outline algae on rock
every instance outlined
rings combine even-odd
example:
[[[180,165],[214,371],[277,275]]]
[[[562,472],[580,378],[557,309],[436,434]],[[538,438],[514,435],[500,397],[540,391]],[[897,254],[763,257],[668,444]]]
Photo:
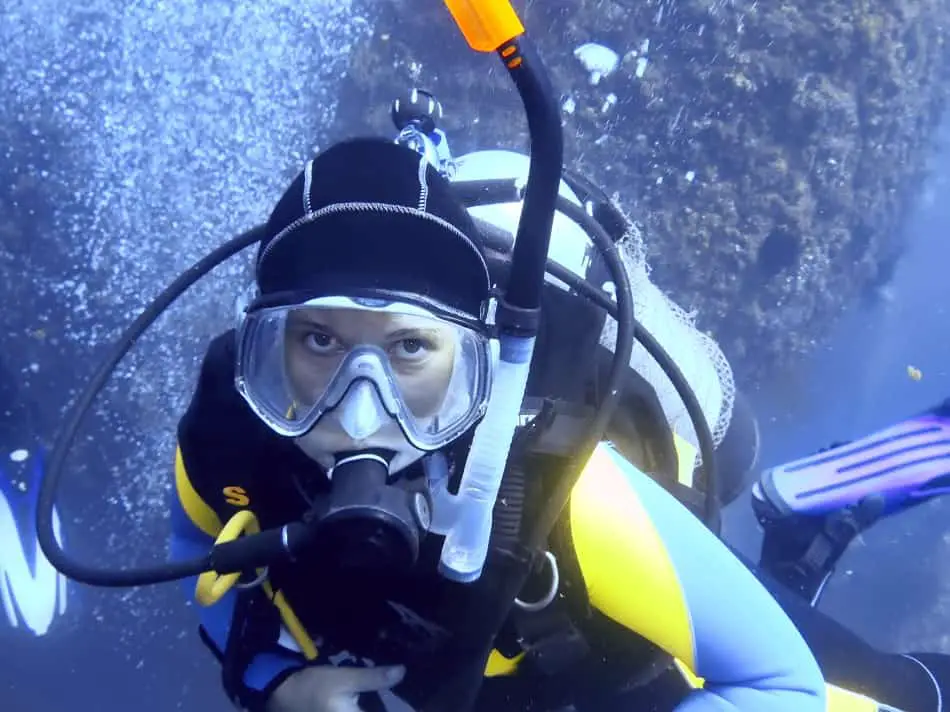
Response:
[[[518,6],[563,98],[566,165],[585,173],[607,190],[644,228],[656,281],[688,309],[696,309],[700,326],[716,335],[743,378],[759,377],[811,350],[842,310],[886,281],[903,248],[902,220],[918,192],[945,99],[946,39],[950,6],[936,0],[860,0],[856,3],[825,0],[794,5],[734,0],[539,0]],[[525,150],[527,138],[519,102],[497,60],[469,51],[441,6],[390,0],[378,3],[377,30],[354,54],[338,115],[348,119],[335,133],[389,132],[388,103],[410,85],[431,90],[445,105],[444,125],[456,151],[501,147]],[[623,57],[616,70],[593,83],[573,50],[588,41],[602,44]]]

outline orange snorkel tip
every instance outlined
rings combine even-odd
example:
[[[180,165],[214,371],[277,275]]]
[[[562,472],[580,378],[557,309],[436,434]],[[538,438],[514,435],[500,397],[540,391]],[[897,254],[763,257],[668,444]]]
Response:
[[[445,4],[470,47],[477,52],[495,52],[506,43],[524,33],[524,27],[509,0],[445,0]]]

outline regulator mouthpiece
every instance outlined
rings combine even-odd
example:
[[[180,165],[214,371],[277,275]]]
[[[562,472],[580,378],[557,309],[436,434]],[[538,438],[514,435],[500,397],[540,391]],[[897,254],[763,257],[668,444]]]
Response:
[[[430,504],[427,491],[409,491],[392,482],[389,471],[390,455],[379,450],[341,454],[330,473],[332,488],[326,507],[313,523],[314,543],[318,551],[328,551],[348,568],[379,570],[412,568],[418,558],[421,542],[428,530],[430,521]]]

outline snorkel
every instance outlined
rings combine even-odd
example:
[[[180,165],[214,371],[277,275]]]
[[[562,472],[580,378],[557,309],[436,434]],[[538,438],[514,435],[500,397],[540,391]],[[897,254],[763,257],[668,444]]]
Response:
[[[683,376],[655,341],[635,324],[631,288],[616,244],[584,208],[558,197],[563,155],[560,112],[546,73],[508,0],[445,0],[469,45],[477,51],[498,53],[522,98],[532,141],[528,182],[510,180],[452,184],[466,205],[524,200],[514,244],[502,246],[511,253],[510,277],[496,308],[495,321],[501,339],[501,359],[486,417],[476,431],[454,503],[458,515],[449,526],[440,564],[443,575],[459,582],[478,582],[490,547],[493,509],[516,429],[539,322],[541,296],[546,270],[613,316],[618,324],[615,352],[603,396],[586,435],[555,485],[555,491],[521,539],[528,560],[543,552],[548,535],[567,502],[571,489],[604,433],[618,402],[636,336],[665,370],[686,405],[699,438],[707,485],[707,520],[714,521],[716,506],[712,469],[714,460],[712,438],[702,411]],[[94,569],[66,554],[54,533],[54,507],[66,460],[85,417],[117,366],[138,339],[182,293],[219,264],[263,239],[264,227],[257,227],[218,247],[175,280],[140,315],[122,335],[77,400],[55,442],[38,500],[37,539],[49,562],[64,575],[84,584],[107,587],[135,587],[199,576],[199,602],[213,604],[237,583],[241,573],[264,567],[303,551],[314,534],[304,520],[262,532],[254,514],[244,509],[225,525],[212,550],[197,559],[133,569]],[[528,567],[517,564],[492,592],[479,625],[478,638],[464,644],[465,661],[426,707],[424,712],[458,712],[474,701],[492,644],[527,576]],[[589,234],[607,264],[615,289],[614,297],[546,258],[555,209],[565,213]]]
[[[531,142],[529,178],[511,262],[511,273],[494,315],[501,350],[486,416],[476,429],[458,489],[454,526],[447,532],[440,562],[441,574],[459,582],[472,582],[480,576],[487,554],[492,526],[492,514],[518,422],[540,320],[541,295],[563,159],[563,142],[559,110],[547,74],[525,35],[523,26],[508,1],[480,3],[453,0],[446,3],[469,45],[477,51],[498,53],[517,88],[525,108]]]

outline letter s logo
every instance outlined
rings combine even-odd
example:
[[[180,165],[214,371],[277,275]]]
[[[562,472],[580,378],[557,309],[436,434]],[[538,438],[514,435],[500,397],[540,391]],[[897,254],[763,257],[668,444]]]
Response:
[[[237,507],[245,507],[249,505],[250,499],[247,495],[246,491],[242,488],[237,486],[227,486],[222,489],[227,503]]]
[[[33,460],[33,477],[20,490],[1,469],[0,472],[0,598],[9,623],[16,628],[23,624],[37,636],[43,636],[48,632],[55,618],[65,613],[67,602],[67,579],[53,568],[44,555],[36,538],[34,523],[39,485],[43,474],[40,458],[36,456]],[[53,520],[56,539],[62,545],[60,517],[54,509]],[[18,506],[25,499],[29,506]],[[16,517],[25,511],[26,516]]]

